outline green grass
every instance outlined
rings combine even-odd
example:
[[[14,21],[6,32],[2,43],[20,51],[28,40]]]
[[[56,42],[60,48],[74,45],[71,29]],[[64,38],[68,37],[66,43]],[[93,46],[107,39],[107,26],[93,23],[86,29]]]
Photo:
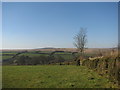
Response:
[[[70,54],[72,53],[66,52],[57,52],[54,54]]]
[[[1,59],[2,57],[2,60],[11,58],[13,56],[0,56]]]
[[[65,60],[69,60],[73,59],[73,56],[71,54],[67,53],[55,53],[54,55],[55,57],[60,56],[64,58]],[[24,54],[20,54],[20,56],[23,55],[32,57],[41,56],[41,55],[45,56],[49,56],[49,54],[40,54],[28,53],[22,53]]]
[[[51,53],[53,51],[38,51],[41,53]]]
[[[24,54],[20,54],[20,56],[23,55],[33,57],[44,55],[44,56],[48,56],[48,54],[39,54],[27,53],[22,53]]]
[[[12,52],[1,52],[0,54],[14,54],[14,55],[18,53],[19,52],[14,52],[10,51]]]
[[[0,54],[0,58],[2,58],[2,60],[11,58],[13,56],[17,53],[15,52],[3,52],[1,53]],[[8,55],[3,55],[5,54],[10,54]]]
[[[0,65],[0,89],[2,89],[2,65]]]
[[[54,66],[45,65],[41,66],[3,66],[2,76],[3,82],[2,81],[3,87],[4,88],[103,88],[116,87],[110,83],[109,82],[107,79],[100,76],[96,73],[91,70],[87,69],[86,67],[80,66],[72,66],[70,65],[66,66],[62,66],[56,65]]]
[[[66,60],[72,60],[73,58],[74,57],[70,54],[54,54],[55,57],[60,56],[64,58]]]

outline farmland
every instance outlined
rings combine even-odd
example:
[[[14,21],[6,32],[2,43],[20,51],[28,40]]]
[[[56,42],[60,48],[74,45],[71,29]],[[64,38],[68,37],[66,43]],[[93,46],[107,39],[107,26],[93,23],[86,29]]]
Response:
[[[65,61],[69,61],[74,59],[75,57],[76,56],[71,53],[73,52],[69,52],[57,51],[17,51],[19,52],[15,51],[17,52],[3,52],[1,56],[2,56],[3,62],[3,64],[7,64],[12,63],[17,60],[17,62],[19,58],[20,60],[20,57],[24,57],[22,58],[27,57],[34,59],[36,58],[41,58],[42,57],[50,59],[50,58],[55,59],[52,61],[59,62],[58,60],[60,60],[61,58],[62,62]],[[36,60],[32,60],[34,61]]]
[[[25,89],[34,88],[67,88],[75,88],[73,89],[79,88],[85,90],[82,88],[103,88],[107,89],[108,88],[112,89],[116,88],[120,89],[120,55],[119,51],[120,47],[120,41],[118,33],[118,22],[120,19],[118,13],[120,10],[120,2],[91,2],[67,1],[63,2],[59,1],[53,1],[37,2],[33,0],[27,0],[24,2],[20,0],[12,0],[12,2],[8,0],[1,0],[0,6],[1,6],[2,17],[1,18],[2,22],[1,26],[1,30],[0,59],[0,67],[2,75],[0,75],[2,78],[2,85],[3,89],[10,88],[16,89],[19,88]],[[0,84],[1,87],[1,81]]]
[[[75,66],[70,66],[72,65],[67,66],[63,66],[53,65],[55,66],[47,65],[43,65],[41,66],[3,66],[3,88],[103,88],[116,87],[116,86],[112,84],[105,78],[100,76],[96,73],[91,70],[87,69],[86,67],[80,66],[81,67]]]
[[[80,66],[76,66],[76,62],[75,60],[79,59],[79,53],[74,50],[75,51],[64,50],[66,51],[55,50],[53,49],[48,51],[43,49],[44,50],[35,50],[7,51],[3,51],[3,53],[1,53],[1,55],[3,62],[2,74],[3,84],[3,88],[118,88],[119,78],[120,80],[119,74],[119,70],[118,65],[119,67],[119,61],[114,54],[113,58],[109,56],[99,59],[100,58],[95,59],[93,58],[99,56],[99,52],[95,49],[94,51],[87,50],[84,55],[85,59],[79,63],[81,63],[81,65]],[[92,60],[87,59],[90,57],[93,57]],[[110,55],[110,52],[106,51],[108,55],[108,52]],[[106,69],[106,64],[108,64],[108,66]]]
[[[53,53],[52,57],[53,56],[57,57],[60,56],[66,60],[66,61],[69,60],[67,61],[71,60],[75,59],[73,58],[77,56],[77,53],[73,54],[75,55],[71,54],[74,52],[77,52],[78,51],[74,48],[56,48],[54,49],[39,49],[25,50],[4,50],[2,51],[4,52],[0,53],[0,57],[2,57],[3,61],[7,59],[9,59],[16,55],[17,53],[18,55],[16,56],[22,56],[22,55],[31,57],[44,56],[49,56]],[[91,57],[98,56],[100,52],[99,51],[101,50],[102,53],[104,53],[104,56],[106,54],[110,55],[111,49],[87,49],[85,51],[85,55],[86,57],[90,57],[93,56]],[[57,51],[64,51],[62,52],[55,52]]]
[[[39,56],[44,55],[45,56],[49,56],[50,53],[52,53],[52,51],[40,51],[36,53],[35,51],[33,52],[32,50],[31,52],[21,53],[19,56],[23,55],[32,57],[35,56]],[[3,59],[11,58],[9,57],[11,57],[20,52],[13,53],[11,52],[4,52],[2,53]],[[71,57],[71,53],[65,52],[58,52],[54,54],[55,56],[59,55],[65,57],[65,56],[69,56],[68,57],[66,57],[66,58],[70,59],[68,58],[69,57],[73,58]]]

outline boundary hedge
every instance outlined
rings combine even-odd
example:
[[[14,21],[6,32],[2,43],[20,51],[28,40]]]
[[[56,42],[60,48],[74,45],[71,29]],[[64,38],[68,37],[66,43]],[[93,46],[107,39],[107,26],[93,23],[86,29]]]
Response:
[[[110,81],[113,82],[115,83],[113,84],[118,84],[119,87],[120,85],[120,56],[116,57],[109,57],[97,58],[92,60],[88,59],[82,61],[82,65],[88,67],[90,69],[92,69],[96,71],[101,75],[105,75],[108,79],[109,78]]]

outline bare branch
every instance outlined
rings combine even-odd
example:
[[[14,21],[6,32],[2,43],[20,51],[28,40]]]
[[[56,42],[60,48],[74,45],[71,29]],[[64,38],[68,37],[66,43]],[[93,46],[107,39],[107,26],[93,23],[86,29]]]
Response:
[[[87,41],[86,29],[83,28],[82,27],[77,35],[75,35],[74,40],[75,38],[74,46],[82,53],[83,52],[86,45]]]

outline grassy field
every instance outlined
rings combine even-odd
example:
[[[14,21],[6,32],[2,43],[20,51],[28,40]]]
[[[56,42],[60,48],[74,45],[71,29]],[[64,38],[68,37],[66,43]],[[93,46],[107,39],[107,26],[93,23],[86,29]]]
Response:
[[[69,61],[67,60],[72,60],[73,58],[74,57],[70,54],[54,54],[55,57],[60,56],[66,60]]]
[[[70,65],[66,66],[65,65],[61,66],[57,65],[51,66],[53,65],[44,65],[40,66],[3,66],[2,71],[3,69],[2,74],[3,84],[3,88],[103,88],[116,87],[108,81],[109,80],[105,78],[100,76],[96,73],[94,71],[90,70],[85,67],[81,66],[74,66]]]
[[[0,56],[3,60],[6,59],[8,59],[12,57],[13,56]]]
[[[23,56],[21,55],[32,57],[45,56],[51,56],[49,55],[53,52],[51,51],[38,51],[38,53],[35,52],[37,51],[30,51],[28,52],[19,54],[18,56]],[[77,53],[73,55],[72,54],[71,52],[57,52],[53,54],[55,57],[61,56],[65,61],[73,60],[74,58],[74,56],[78,56],[80,54]],[[12,57],[19,52],[15,51],[17,52],[13,51],[9,52],[11,51],[7,51],[5,52],[0,53],[0,58],[1,56],[3,60],[6,59],[8,59]],[[86,53],[85,56],[95,56],[95,54],[92,54]]]
[[[42,51],[39,53],[45,53],[43,54],[36,53],[34,52],[29,52],[20,54],[17,56],[22,56],[23,55],[31,57],[44,56],[49,56],[51,52],[49,51]],[[55,57],[60,56],[64,58],[65,60],[69,60],[73,59],[73,57],[71,53],[65,52],[58,52],[54,54]],[[4,52],[0,54],[0,55],[4,61],[4,59],[9,59],[10,58],[16,54],[16,52]],[[3,53],[3,57],[2,55]],[[4,55],[5,54],[7,55]]]
[[[72,60],[73,58],[74,57],[70,54],[63,53],[65,54],[61,53],[57,53],[53,55],[56,57],[60,56],[66,60]],[[24,55],[27,56],[31,57],[44,56],[49,56],[49,54],[38,54],[28,53],[24,53],[19,55],[20,56]]]
[[[2,52],[2,54],[16,54],[16,52]]]
[[[14,56],[17,52],[3,52],[1,53],[0,54],[0,58],[2,58],[2,60],[7,59],[8,59]]]
[[[22,53],[24,54],[20,54],[19,56],[23,55],[31,57],[42,56],[40,55],[46,56],[50,56],[47,54],[39,54],[27,53]]]

